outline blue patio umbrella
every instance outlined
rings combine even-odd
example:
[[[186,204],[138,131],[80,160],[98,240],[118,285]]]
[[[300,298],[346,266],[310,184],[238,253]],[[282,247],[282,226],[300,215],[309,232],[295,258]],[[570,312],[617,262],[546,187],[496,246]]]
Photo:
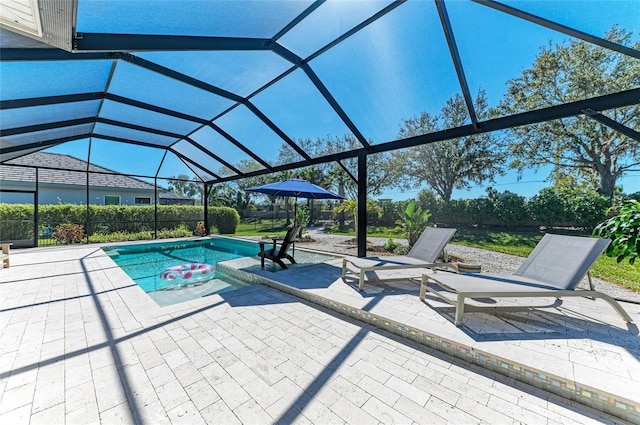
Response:
[[[296,178],[284,181],[266,184],[261,186],[246,189],[246,191],[260,193],[274,196],[293,197],[297,199],[294,205],[294,220],[296,214],[298,197],[308,199],[345,199],[345,198],[303,179]]]

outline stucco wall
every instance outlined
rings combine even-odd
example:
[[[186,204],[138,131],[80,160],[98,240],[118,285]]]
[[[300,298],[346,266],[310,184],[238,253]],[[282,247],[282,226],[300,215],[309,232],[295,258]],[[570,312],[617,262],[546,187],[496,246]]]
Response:
[[[86,204],[87,200],[86,189],[75,186],[62,185],[50,186],[41,185],[38,192],[38,202],[43,205],[50,204]],[[154,203],[154,190],[144,190],[113,188],[90,188],[89,195],[89,203],[92,205],[105,205],[104,199],[105,195],[120,196],[120,205],[135,205],[135,197],[150,198],[152,206]],[[0,195],[0,202],[5,203],[25,203],[25,195],[20,193],[2,192]],[[0,183],[0,190],[35,190],[34,184],[27,184],[4,181]]]

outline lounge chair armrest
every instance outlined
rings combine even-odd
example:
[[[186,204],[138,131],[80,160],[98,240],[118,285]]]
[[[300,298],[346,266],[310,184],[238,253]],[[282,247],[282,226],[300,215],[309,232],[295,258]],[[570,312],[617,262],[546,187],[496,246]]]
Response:
[[[435,267],[431,268],[435,270],[438,269],[442,269],[448,271],[452,271],[456,273],[460,272],[459,271],[458,267],[456,264],[450,263],[446,263],[442,262],[444,263],[435,263]]]

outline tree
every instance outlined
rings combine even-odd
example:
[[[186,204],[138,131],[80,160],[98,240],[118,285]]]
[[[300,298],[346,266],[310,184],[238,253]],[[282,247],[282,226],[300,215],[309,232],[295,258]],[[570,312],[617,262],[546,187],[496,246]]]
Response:
[[[237,191],[229,184],[225,183],[212,184],[208,199],[209,205],[214,206],[220,206],[233,207],[235,206],[236,194]]]
[[[262,175],[244,178],[236,181],[238,189],[236,196],[235,206],[242,217],[246,216],[251,202],[251,197],[256,194],[251,192],[247,192],[246,189],[259,186],[276,181],[276,177],[270,174]],[[253,160],[242,160],[235,166],[244,172],[250,172],[264,169],[259,163]]]
[[[352,216],[354,221],[354,226],[356,234],[356,239],[358,236],[358,202],[353,199],[346,199],[333,210],[335,216],[336,215],[341,213],[345,213]],[[379,204],[375,200],[367,199],[366,205],[366,209],[367,215],[374,215],[379,218],[382,214],[382,209]]]
[[[503,150],[498,147],[492,134],[481,134],[418,146],[393,153],[392,160],[395,170],[402,170],[400,183],[406,188],[421,186],[424,182],[445,201],[450,201],[454,189],[468,189],[471,182],[479,184],[487,180],[492,180],[497,174],[504,174],[501,167],[505,161]],[[468,124],[469,117],[464,98],[459,94],[449,99],[439,115],[434,115],[424,112],[418,116],[405,120],[400,131],[399,138],[406,138],[433,132],[444,129]],[[489,113],[485,92],[480,89],[473,105],[479,118],[488,117]]]
[[[326,188],[336,187],[337,193],[352,199],[357,198],[357,185],[337,162],[319,164],[302,168],[297,171],[300,176],[316,184]],[[389,166],[389,154],[384,153],[369,155],[367,159],[367,195],[372,196],[379,195],[385,188],[394,186],[396,175],[393,168]],[[297,144],[313,158],[331,154],[354,150],[362,147],[359,141],[349,134],[341,137],[327,137],[323,139],[304,139],[296,140]],[[282,164],[292,162],[300,158],[289,145],[281,145],[277,163]],[[342,159],[342,163],[352,175],[357,176],[357,158]]]
[[[204,185],[200,182],[196,181],[191,181],[187,175],[181,174],[180,175],[171,177],[168,183],[168,189],[173,192],[179,195],[186,196],[192,198],[202,198],[203,194]]]
[[[567,118],[510,129],[507,133],[511,154],[516,158],[510,165],[518,170],[552,164],[556,173],[570,174],[588,179],[599,193],[610,197],[614,196],[616,180],[629,169],[640,164],[640,143],[586,116]],[[531,68],[523,71],[522,75],[508,82],[508,90],[499,107],[502,113],[510,114],[537,109],[640,87],[640,60],[582,41],[572,41],[567,44],[557,45],[550,42],[548,46],[541,49]],[[640,126],[640,107],[636,105],[606,112],[610,118],[637,131]],[[605,35],[608,40],[640,50],[640,41],[631,46],[631,33],[614,27]]]

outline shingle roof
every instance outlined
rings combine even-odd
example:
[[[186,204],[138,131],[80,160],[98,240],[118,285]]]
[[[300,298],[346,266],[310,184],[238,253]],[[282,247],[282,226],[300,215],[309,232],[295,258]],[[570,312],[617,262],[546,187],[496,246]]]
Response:
[[[41,152],[37,152],[10,161],[4,165],[0,165],[0,181],[35,182],[35,168],[19,167],[12,167],[8,164],[14,164],[30,166],[42,166],[65,169],[64,170],[52,169],[39,169],[38,174],[39,183],[52,184],[79,185],[86,186],[86,178],[87,162],[69,155]],[[108,187],[149,190],[155,190],[153,185],[132,177],[117,174],[112,170],[91,164],[88,169],[97,173],[90,173],[90,187]],[[113,174],[98,174],[100,173],[115,173]]]

